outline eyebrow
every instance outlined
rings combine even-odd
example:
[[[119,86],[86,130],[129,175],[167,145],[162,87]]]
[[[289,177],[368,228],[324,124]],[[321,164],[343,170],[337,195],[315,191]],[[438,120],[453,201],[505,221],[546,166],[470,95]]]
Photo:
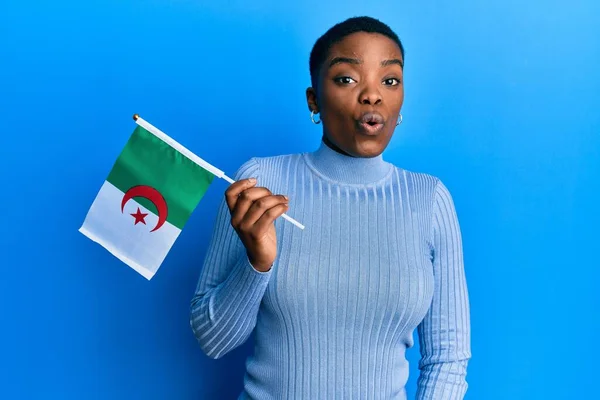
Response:
[[[334,65],[342,63],[347,63],[357,65],[362,63],[362,61],[358,59],[354,58],[344,57],[335,57],[330,61],[329,65],[330,69]]]
[[[358,65],[362,63],[362,60],[356,58],[344,57],[334,57],[329,64],[329,68],[337,64],[344,63],[352,64],[354,65]],[[396,64],[403,68],[403,63],[400,59],[394,58],[396,59],[391,59],[385,60],[381,62],[381,66],[383,67]]]
[[[391,59],[382,61],[381,65],[383,67],[396,64],[403,68],[404,65],[403,64],[402,60],[395,58],[397,59]]]

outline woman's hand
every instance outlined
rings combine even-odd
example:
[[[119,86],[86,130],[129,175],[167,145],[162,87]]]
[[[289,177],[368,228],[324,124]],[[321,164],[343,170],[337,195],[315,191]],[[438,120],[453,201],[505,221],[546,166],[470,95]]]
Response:
[[[267,272],[274,262],[277,254],[277,245],[274,221],[288,210],[288,200],[286,196],[280,195],[274,195],[267,189],[263,187],[255,187],[257,181],[252,178],[238,181],[230,185],[224,194],[231,214],[231,224],[240,238],[247,251],[248,257],[254,268],[261,272]]]

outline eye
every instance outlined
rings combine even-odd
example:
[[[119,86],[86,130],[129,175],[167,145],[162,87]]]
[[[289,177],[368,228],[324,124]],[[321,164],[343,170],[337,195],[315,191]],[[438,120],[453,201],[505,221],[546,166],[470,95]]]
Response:
[[[342,76],[344,77],[339,77],[334,79],[335,82],[338,83],[346,85],[356,81],[353,79],[347,76]]]
[[[383,81],[385,85],[394,86],[396,86],[400,84],[400,80],[396,78],[388,78]]]

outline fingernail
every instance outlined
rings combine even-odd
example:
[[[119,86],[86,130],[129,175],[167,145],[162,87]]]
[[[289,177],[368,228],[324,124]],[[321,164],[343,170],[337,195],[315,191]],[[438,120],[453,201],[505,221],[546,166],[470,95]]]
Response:
[[[283,195],[283,198],[287,201],[289,201],[289,198],[287,196]]]
[[[252,184],[256,183],[256,178],[251,178],[250,177],[249,182]]]

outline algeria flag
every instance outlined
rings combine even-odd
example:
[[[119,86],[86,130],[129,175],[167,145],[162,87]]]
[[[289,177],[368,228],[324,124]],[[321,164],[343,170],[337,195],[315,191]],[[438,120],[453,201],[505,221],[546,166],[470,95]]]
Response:
[[[140,118],[136,114],[135,119],[138,124],[115,163],[92,204],[79,231],[93,241],[98,243],[123,262],[149,280],[154,276],[195,208],[205,193],[215,176],[223,177],[223,173],[199,158],[169,137]]]

